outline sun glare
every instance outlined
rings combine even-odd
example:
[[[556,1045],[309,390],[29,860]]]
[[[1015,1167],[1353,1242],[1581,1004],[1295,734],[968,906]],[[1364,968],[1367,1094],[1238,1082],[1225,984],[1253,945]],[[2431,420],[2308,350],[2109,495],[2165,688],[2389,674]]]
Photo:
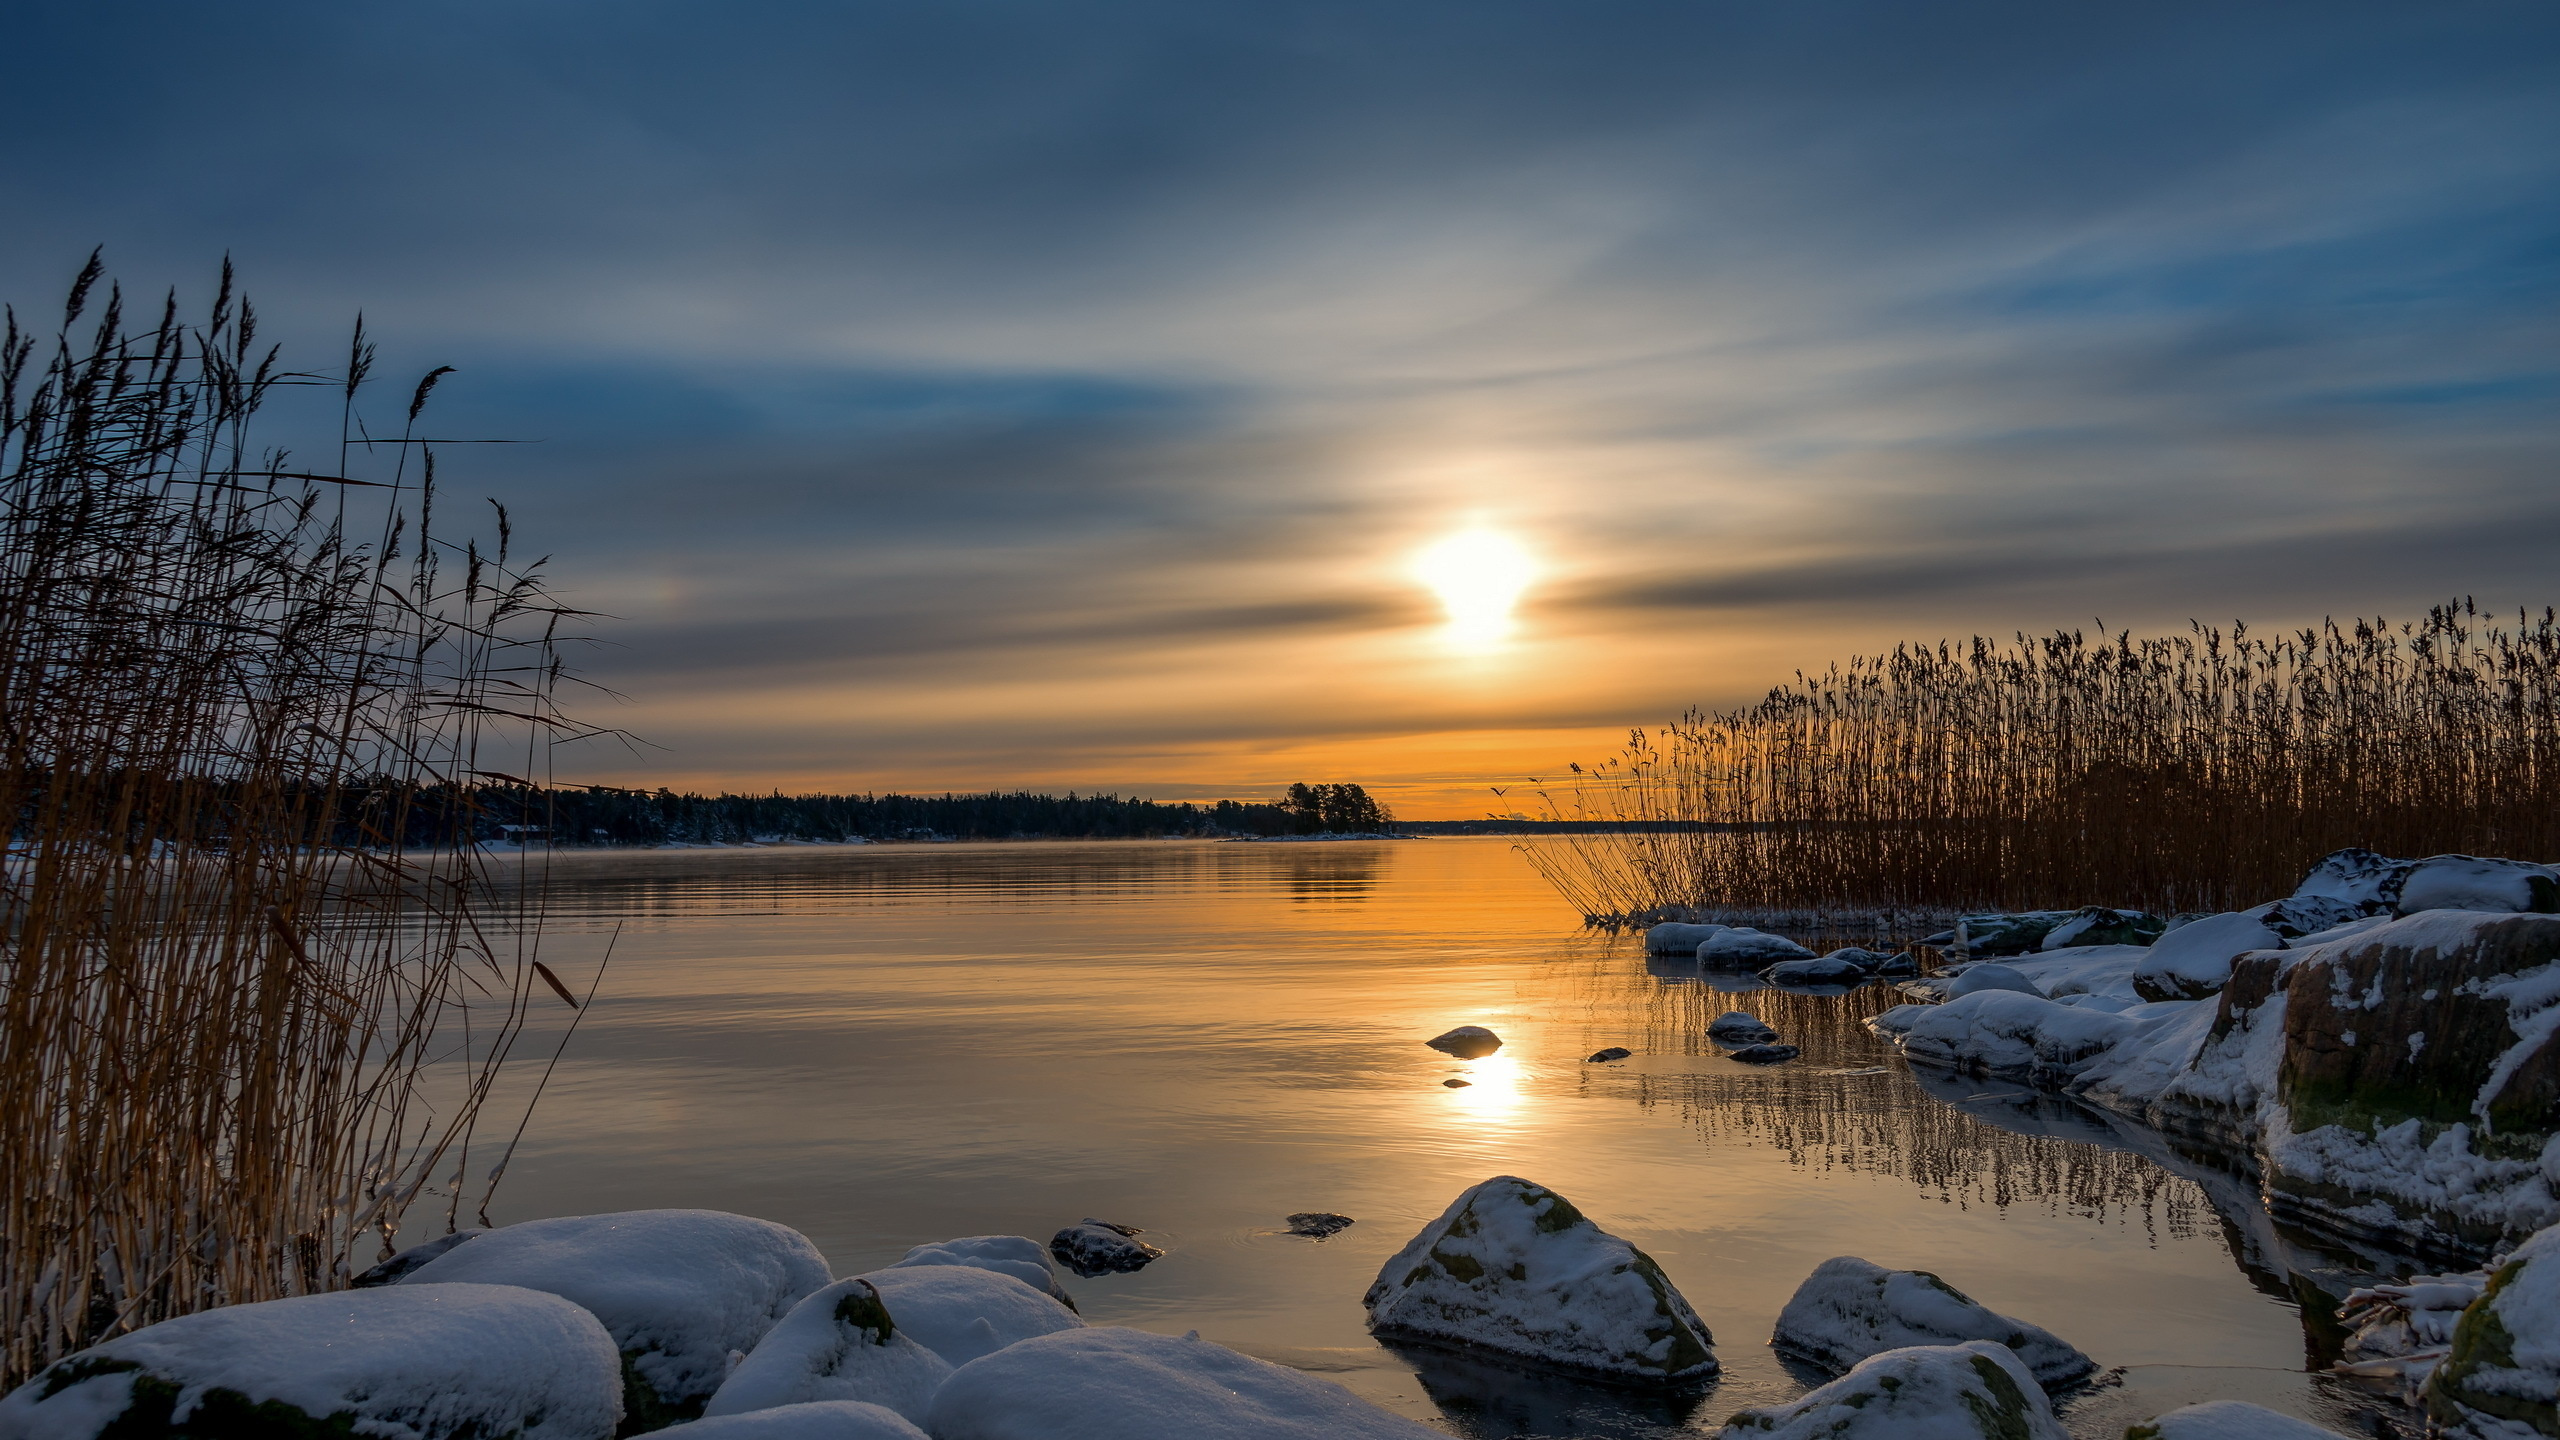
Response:
[[[1447,640],[1453,647],[1467,651],[1484,651],[1499,645],[1511,632],[1515,605],[1536,574],[1536,563],[1527,550],[1508,535],[1477,525],[1432,544],[1420,553],[1415,562],[1415,575],[1439,596],[1448,617]]]

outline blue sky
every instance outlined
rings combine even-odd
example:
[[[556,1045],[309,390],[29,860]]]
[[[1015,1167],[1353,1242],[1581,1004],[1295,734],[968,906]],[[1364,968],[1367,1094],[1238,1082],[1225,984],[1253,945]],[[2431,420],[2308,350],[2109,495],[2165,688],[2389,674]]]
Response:
[[[651,749],[563,756],[562,774],[658,783],[801,787],[1102,786],[1168,796],[1248,794],[1298,778],[1375,782],[1413,814],[1473,814],[1485,783],[1605,752],[1624,727],[1750,696],[1798,667],[1897,640],[2060,626],[2408,612],[2455,593],[2506,606],[2560,600],[2560,16],[2547,5],[1506,4],[517,4],[498,6],[20,4],[7,23],[0,294],[42,310],[94,245],[132,288],[198,291],[231,253],[279,334],[320,364],[362,308],[396,370],[456,365],[437,401],[445,431],[541,442],[456,452],[447,475],[509,501],[574,598],[615,616],[591,665]],[[1518,536],[1541,564],[1502,654],[1448,654],[1407,560],[1436,537],[1478,523]]]

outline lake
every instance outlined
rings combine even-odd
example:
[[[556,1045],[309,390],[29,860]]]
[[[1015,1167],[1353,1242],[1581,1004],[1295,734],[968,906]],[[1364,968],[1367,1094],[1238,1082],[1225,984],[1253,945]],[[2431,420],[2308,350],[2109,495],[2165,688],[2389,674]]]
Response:
[[[1639,939],[1588,930],[1502,838],[1336,843],[1092,842],[575,853],[555,858],[547,959],[579,987],[612,943],[603,985],[539,1106],[492,1213],[495,1221],[657,1206],[709,1206],[774,1219],[808,1233],[842,1276],[875,1267],[926,1241],[984,1232],[1047,1236],[1086,1216],[1141,1227],[1170,1253],[1140,1273],[1067,1281],[1088,1320],[1203,1337],[1326,1376],[1393,1410],[1466,1436],[1638,1436],[1692,1432],[1808,1387],[1766,1344],[1777,1311],[1815,1265],[1836,1254],[1936,1272],[1990,1307],[2048,1327],[2124,1376],[2071,1403],[2074,1434],[2113,1439],[2127,1422],[2198,1398],[2245,1398],[2358,1432],[2391,1417],[2342,1383],[2306,1375],[2306,1332],[2290,1286],[2210,1177],[2145,1157],[2099,1119],[2008,1085],[1917,1077],[1858,1021],[1899,1000],[1887,986],[1807,996],[1644,956]],[[1657,1259],[1714,1330],[1724,1377],[1707,1393],[1669,1404],[1376,1344],[1365,1332],[1359,1296],[1385,1260],[1466,1186],[1504,1172],[1544,1183]],[[1805,1054],[1769,1069],[1728,1061],[1704,1027],[1728,1008],[1760,1014]],[[1420,1043],[1459,1023],[1490,1026],[1506,1043],[1493,1057],[1456,1061]],[[1320,1243],[1282,1233],[1288,1213],[1338,1211],[1357,1223]],[[517,1082],[539,1072],[563,1008],[527,1033]],[[1599,1066],[1584,1057],[1615,1044],[1635,1058]]]

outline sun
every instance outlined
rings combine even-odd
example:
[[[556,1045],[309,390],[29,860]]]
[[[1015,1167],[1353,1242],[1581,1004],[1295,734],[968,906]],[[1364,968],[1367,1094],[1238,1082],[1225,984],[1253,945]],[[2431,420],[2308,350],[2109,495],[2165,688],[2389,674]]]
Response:
[[[1497,647],[1512,632],[1514,607],[1537,573],[1536,561],[1517,540],[1487,526],[1476,525],[1427,546],[1414,560],[1414,575],[1437,594],[1448,616],[1447,643],[1462,651],[1479,652]]]

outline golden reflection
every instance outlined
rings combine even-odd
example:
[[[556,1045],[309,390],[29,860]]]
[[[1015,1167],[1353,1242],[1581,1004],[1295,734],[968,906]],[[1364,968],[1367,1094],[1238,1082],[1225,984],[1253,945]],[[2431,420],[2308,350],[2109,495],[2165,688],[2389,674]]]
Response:
[[[1454,650],[1477,654],[1497,647],[1510,635],[1516,603],[1536,575],[1537,565],[1527,550],[1514,538],[1479,523],[1424,548],[1415,561],[1414,575],[1437,594],[1449,618],[1444,639]]]
[[[1527,1102],[1522,1068],[1512,1056],[1500,1052],[1468,1062],[1454,1078],[1468,1080],[1468,1086],[1446,1089],[1450,1109],[1472,1120],[1482,1122],[1508,1122],[1517,1117]]]

